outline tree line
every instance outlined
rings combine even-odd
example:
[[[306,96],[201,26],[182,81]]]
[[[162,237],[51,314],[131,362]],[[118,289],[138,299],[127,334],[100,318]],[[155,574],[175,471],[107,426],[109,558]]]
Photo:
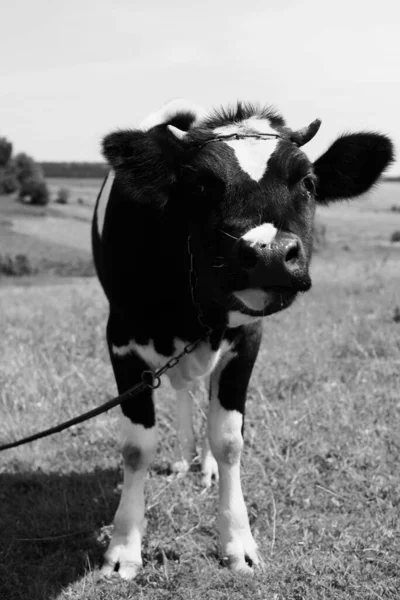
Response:
[[[96,162],[41,162],[40,165],[46,177],[59,178],[103,178],[107,175],[109,168],[106,163]]]

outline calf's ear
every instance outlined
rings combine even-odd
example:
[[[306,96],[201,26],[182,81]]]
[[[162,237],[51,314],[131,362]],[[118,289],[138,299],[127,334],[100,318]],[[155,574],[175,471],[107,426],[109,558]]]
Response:
[[[102,142],[102,152],[108,163],[115,169],[122,167],[131,160],[134,160],[136,154],[140,156],[140,146],[142,146],[145,141],[145,135],[143,132],[132,130],[119,130],[105,136]]]
[[[173,152],[167,150],[157,137],[139,130],[122,130],[107,135],[103,140],[102,148],[103,154],[112,168],[123,177],[134,180],[136,185],[147,185],[150,181],[152,185],[166,185],[174,180]]]
[[[394,154],[393,145],[389,138],[383,135],[375,133],[358,133],[345,135],[336,140],[330,147],[314,164],[314,170],[317,177],[317,203],[326,204],[336,200],[352,198],[360,195],[369,190],[383,172],[393,160]]]

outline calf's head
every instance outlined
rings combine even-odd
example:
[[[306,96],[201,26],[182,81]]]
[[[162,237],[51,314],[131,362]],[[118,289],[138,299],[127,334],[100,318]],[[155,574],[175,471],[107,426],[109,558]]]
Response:
[[[103,151],[121,184],[129,191],[133,202],[151,203],[155,209],[170,216],[179,233],[190,237],[190,246],[195,258],[199,284],[229,311],[231,324],[239,324],[277,311],[289,305],[299,292],[307,291],[311,285],[309,266],[312,250],[312,230],[316,205],[359,196],[370,188],[393,159],[393,146],[386,136],[375,133],[357,133],[339,137],[324,154],[312,163],[302,148],[318,131],[320,124],[318,119],[300,131],[292,131],[280,116],[272,110],[239,103],[234,109],[220,110],[208,116],[197,109],[171,105],[164,108],[157,117],[152,116],[140,130],[114,132],[104,139]]]

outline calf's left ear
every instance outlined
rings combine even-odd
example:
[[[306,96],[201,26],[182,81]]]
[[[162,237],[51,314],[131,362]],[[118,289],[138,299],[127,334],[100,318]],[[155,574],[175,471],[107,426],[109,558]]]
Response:
[[[336,200],[352,198],[364,193],[372,186],[393,160],[394,156],[393,144],[386,136],[375,133],[357,133],[355,134],[345,135],[336,140],[330,147],[314,164],[314,171],[318,178],[317,187],[317,203],[326,204]]]

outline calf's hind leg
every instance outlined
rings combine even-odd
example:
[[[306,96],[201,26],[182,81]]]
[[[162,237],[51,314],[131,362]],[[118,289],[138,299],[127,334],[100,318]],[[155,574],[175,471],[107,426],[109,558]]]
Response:
[[[191,463],[195,456],[196,449],[193,428],[193,406],[195,385],[188,385],[188,388],[177,390],[177,435],[174,452],[175,458],[171,470],[179,475],[184,475],[190,468]]]
[[[141,550],[141,543],[145,528],[144,483],[148,467],[155,455],[157,439],[153,398],[151,389],[146,389],[131,400],[122,404],[121,424],[122,442],[122,452],[124,464],[124,477],[123,488],[118,508],[114,520],[114,528],[111,541],[105,554],[102,572],[106,577],[117,571],[122,578],[129,579],[134,578],[142,565]],[[112,360],[119,393],[125,391],[140,381],[140,375],[147,366],[140,358],[132,354],[123,356],[113,353]],[[111,353],[113,348],[111,344]]]

